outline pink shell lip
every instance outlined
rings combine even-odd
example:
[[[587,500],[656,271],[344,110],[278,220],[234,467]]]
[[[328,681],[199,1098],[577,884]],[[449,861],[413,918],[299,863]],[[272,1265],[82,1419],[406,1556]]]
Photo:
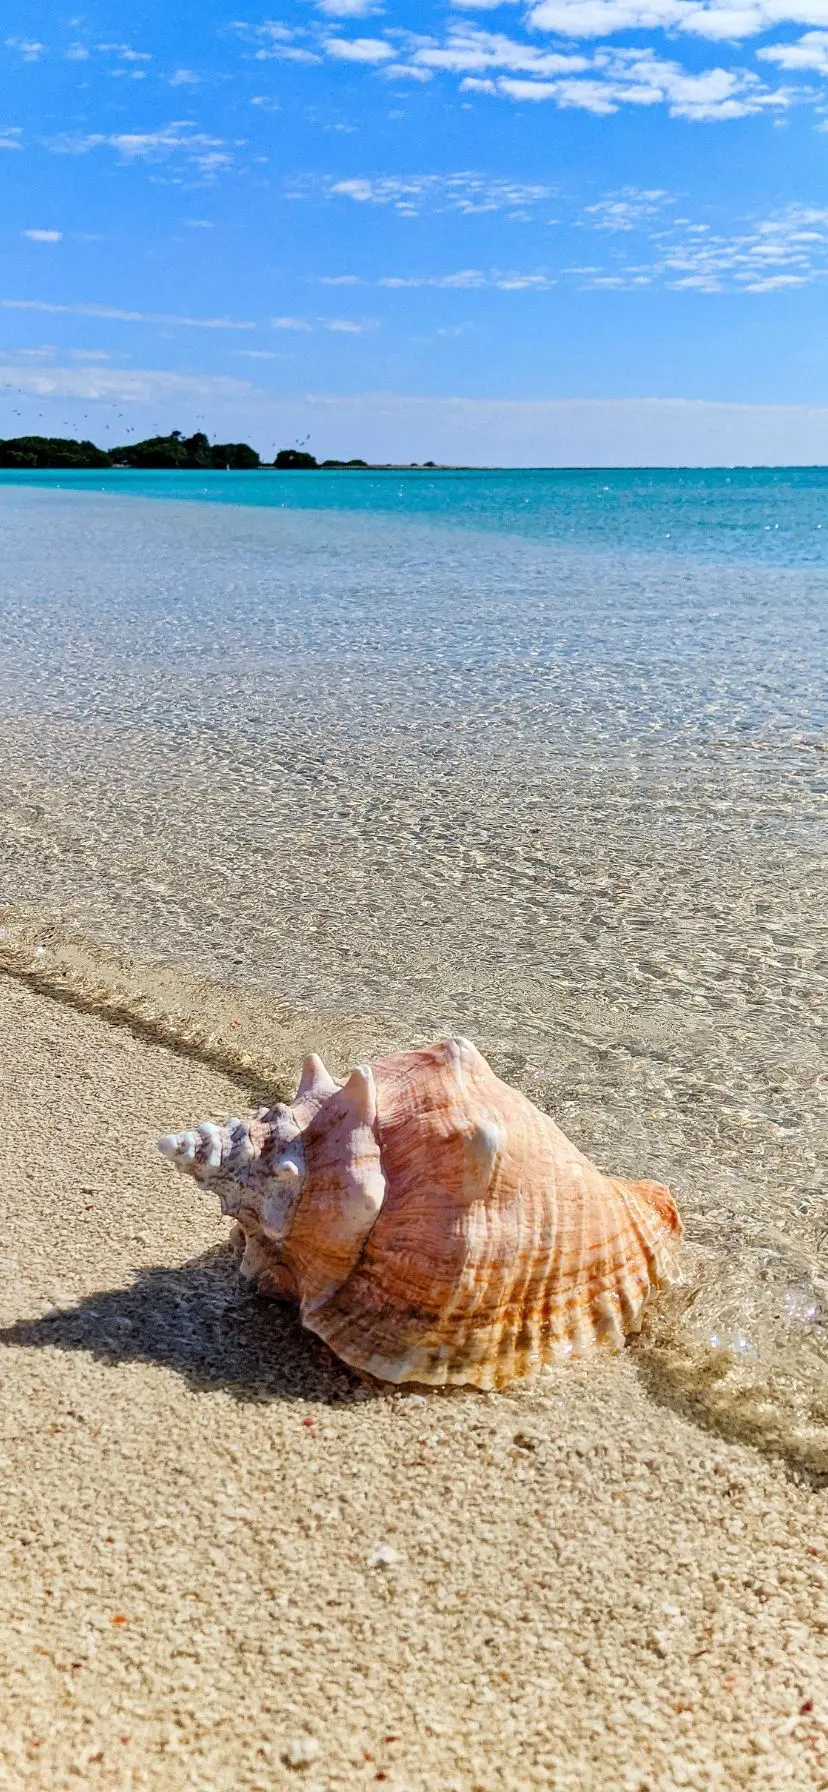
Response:
[[[159,1142],[178,1167],[215,1189],[224,1211],[236,1217],[247,1239],[241,1271],[268,1293],[298,1298],[302,1321],[350,1365],[383,1380],[501,1386],[552,1361],[604,1347],[619,1348],[637,1330],[652,1290],[675,1279],[681,1226],[671,1194],[659,1184],[607,1178],[524,1095],[500,1081],[470,1041],[460,1038],[420,1051],[400,1052],[336,1081],[315,1054],[305,1060],[295,1101],[219,1127],[210,1122]]]

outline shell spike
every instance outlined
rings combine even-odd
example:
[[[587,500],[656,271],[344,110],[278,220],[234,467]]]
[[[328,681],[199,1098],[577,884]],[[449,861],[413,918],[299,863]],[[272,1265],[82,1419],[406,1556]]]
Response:
[[[310,1096],[319,1099],[325,1099],[336,1092],[338,1085],[326,1068],[320,1056],[314,1052],[304,1057],[296,1101]]]
[[[354,1124],[372,1126],[376,1119],[377,1110],[376,1089],[373,1073],[370,1065],[357,1065],[351,1072],[342,1089],[342,1097],[346,1104]]]

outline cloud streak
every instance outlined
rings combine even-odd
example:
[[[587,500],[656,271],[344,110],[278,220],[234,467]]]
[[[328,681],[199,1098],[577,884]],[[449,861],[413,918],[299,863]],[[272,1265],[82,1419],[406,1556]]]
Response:
[[[570,227],[593,233],[596,248],[604,237],[611,258],[526,270],[468,267],[446,271],[408,270],[365,281],[353,274],[323,276],[320,283],[332,286],[375,285],[390,292],[429,289],[466,294],[487,291],[510,293],[544,293],[565,280],[593,290],[628,290],[653,286],[711,294],[740,291],[751,294],[777,293],[815,283],[828,276],[828,208],[795,202],[767,217],[743,222],[741,229],[725,231],[706,220],[679,215],[683,203],[664,189],[626,187],[602,196],[563,220]],[[370,202],[394,204],[396,195],[374,182]],[[418,187],[417,177],[409,177],[405,190]],[[420,198],[431,196],[435,189],[425,185]]]
[[[191,164],[203,174],[212,175],[230,166],[234,159],[231,147],[221,138],[200,132],[191,121],[180,120],[153,131],[75,134],[63,133],[49,140],[47,145],[54,153],[81,156],[105,147],[114,150],[124,162],[161,162],[178,157]]]
[[[227,318],[202,318],[180,314],[153,313],[124,309],[91,303],[63,303],[37,299],[8,298],[0,298],[0,309],[11,311],[24,311],[63,315],[82,316],[130,323],[217,330],[249,330],[257,327],[254,322]]]
[[[257,393],[249,382],[223,376],[189,375],[168,371],[107,369],[97,365],[62,367],[29,367],[7,362],[0,365],[0,388],[40,398],[77,398],[89,401],[146,404],[179,400],[222,403],[248,401]]]
[[[471,291],[490,289],[506,292],[546,291],[556,282],[544,272],[525,273],[491,270],[487,272],[476,269],[465,269],[442,275],[406,276],[387,276],[379,279],[378,286],[389,289],[403,289],[428,287],[442,290]]]
[[[501,212],[524,213],[552,198],[554,189],[546,184],[494,178],[472,171],[460,171],[449,174],[413,174],[406,176],[380,176],[345,179],[328,179],[321,190],[331,199],[348,199],[357,204],[392,208],[402,215],[416,215],[427,209],[472,215]],[[288,197],[305,198],[316,189],[313,182],[294,184],[288,191]]]

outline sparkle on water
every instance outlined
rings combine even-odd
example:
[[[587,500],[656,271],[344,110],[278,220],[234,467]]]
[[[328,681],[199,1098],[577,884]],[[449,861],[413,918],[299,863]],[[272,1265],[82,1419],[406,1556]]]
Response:
[[[55,915],[106,945],[242,984],[325,1017],[392,1016],[401,1041],[464,1031],[606,1168],[661,1177],[675,1188],[689,1227],[688,1287],[640,1358],[657,1397],[690,1401],[707,1420],[784,1449],[799,1463],[827,1470],[824,1142],[824,858],[826,599],[828,588],[828,473],[769,473],[246,476],[46,476],[0,481],[0,734],[6,771],[0,790],[0,900]]]

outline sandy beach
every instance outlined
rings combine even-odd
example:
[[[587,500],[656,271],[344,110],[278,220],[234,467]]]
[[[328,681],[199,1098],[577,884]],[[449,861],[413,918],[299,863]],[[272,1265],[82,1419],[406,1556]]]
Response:
[[[828,1787],[828,1620],[825,1489],[801,1468],[702,1426],[677,1395],[658,1399],[643,1347],[606,1362],[556,1369],[539,1382],[495,1396],[370,1389],[343,1368],[283,1310],[241,1290],[216,1206],[157,1157],[155,1138],[171,1124],[237,1110],[251,1095],[243,1048],[258,1022],[241,995],[225,1052],[237,1075],[215,1067],[205,1043],[158,1044],[163,1029],[78,990],[23,955],[0,974],[0,1076],[2,1080],[3,1304],[0,1784],[7,1788],[232,1789],[300,1785],[316,1791],[382,1783],[401,1792],[491,1792],[540,1786],[571,1792]],[[303,1041],[288,1027],[274,1039],[274,1080],[288,1075]]]

